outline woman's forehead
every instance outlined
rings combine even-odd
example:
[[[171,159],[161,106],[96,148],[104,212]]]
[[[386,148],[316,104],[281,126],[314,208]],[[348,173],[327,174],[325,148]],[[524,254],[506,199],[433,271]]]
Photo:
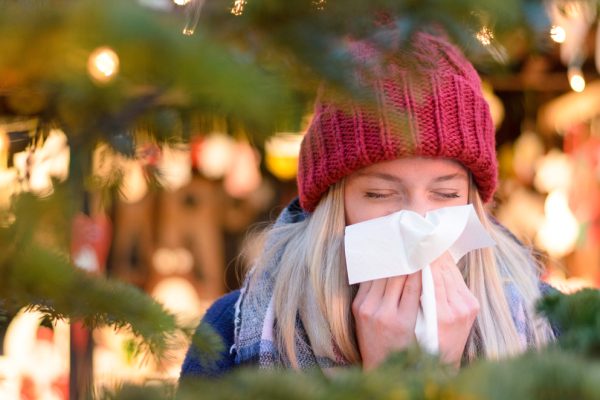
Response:
[[[366,167],[357,171],[354,175],[359,176],[365,176],[382,174],[392,174],[399,177],[404,176],[425,176],[455,174],[459,177],[468,177],[467,170],[461,164],[454,160],[441,158],[409,157],[405,157],[394,160],[376,163]]]

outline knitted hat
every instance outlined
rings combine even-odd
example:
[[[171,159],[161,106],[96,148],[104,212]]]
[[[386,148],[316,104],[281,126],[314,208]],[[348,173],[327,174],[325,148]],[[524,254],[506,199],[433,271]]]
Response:
[[[488,105],[484,99],[478,74],[461,52],[449,42],[446,37],[420,32],[413,37],[409,48],[400,50],[377,65],[372,60],[383,60],[381,52],[363,42],[351,44],[351,52],[359,65],[366,65],[365,69],[356,73],[360,87],[370,96],[369,102],[354,98],[339,100],[326,87],[322,88],[315,106],[314,115],[301,146],[297,181],[301,206],[312,213],[329,186],[357,170],[376,163],[406,156],[445,158],[457,161],[471,172],[482,200],[486,202],[492,198],[497,182],[494,128]]]

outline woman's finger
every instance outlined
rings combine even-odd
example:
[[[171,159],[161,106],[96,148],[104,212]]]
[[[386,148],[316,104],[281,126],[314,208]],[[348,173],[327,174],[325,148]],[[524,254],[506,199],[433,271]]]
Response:
[[[406,274],[401,276],[399,276],[388,278],[385,289],[383,301],[383,307],[390,309],[395,311],[397,309],[407,278]]]
[[[479,302],[475,296],[467,285],[457,265],[453,265],[448,268],[453,281],[456,288],[457,294],[465,308],[464,311],[465,315],[470,319],[475,318],[479,310]]]
[[[370,287],[372,283],[371,281],[366,281],[368,282],[360,282],[358,290],[353,302],[353,305],[358,306],[363,302],[367,295],[369,291]]]
[[[371,281],[371,284],[369,288],[368,292],[365,297],[361,304],[367,309],[377,309],[381,304],[383,296],[385,291],[386,283],[387,279],[384,278]]]
[[[453,270],[459,271],[455,266],[445,263],[439,267],[441,267],[442,276],[447,296],[447,302],[454,316],[461,316],[468,313],[468,308],[467,303],[464,297],[466,293],[462,293],[468,289],[461,277],[458,280]]]
[[[398,315],[405,321],[407,325],[414,328],[420,304],[420,300],[422,288],[421,270],[408,276],[406,279],[398,305]]]
[[[431,271],[434,283],[436,304],[439,315],[447,315],[449,312],[449,305],[448,303],[446,286],[443,274],[443,262],[434,262],[431,267]]]

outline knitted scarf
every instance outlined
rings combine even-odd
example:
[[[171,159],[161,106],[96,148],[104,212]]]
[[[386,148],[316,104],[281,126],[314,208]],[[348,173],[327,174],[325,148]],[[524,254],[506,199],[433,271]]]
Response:
[[[254,279],[254,270],[248,274],[235,307],[234,334],[234,344],[231,351],[235,351],[235,361],[237,365],[252,364],[263,368],[276,367],[289,367],[290,363],[278,352],[274,335],[276,323],[274,316],[273,301],[274,278],[281,254],[276,254],[261,276]],[[304,369],[315,367],[326,368],[345,365],[348,363],[341,355],[334,360],[326,357],[314,354],[301,321],[297,317],[296,328],[296,345],[299,368]],[[505,284],[505,290],[506,296],[517,331],[524,347],[530,345],[532,341],[524,303],[514,284]],[[301,208],[297,198],[279,215],[275,225],[294,223],[304,220],[307,215]],[[277,239],[272,237],[266,243],[267,247]],[[333,353],[340,354],[335,349],[335,345],[332,341]]]

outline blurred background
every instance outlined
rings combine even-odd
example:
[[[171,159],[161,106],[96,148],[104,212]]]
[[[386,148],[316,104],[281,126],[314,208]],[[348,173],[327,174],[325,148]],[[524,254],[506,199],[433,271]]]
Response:
[[[125,282],[157,300],[180,321],[195,327],[209,305],[219,296],[238,287],[260,243],[256,236],[297,195],[295,183],[297,156],[318,81],[335,77],[322,50],[347,32],[345,24],[334,22],[357,16],[361,9],[341,11],[324,1],[291,2],[287,9],[266,1],[220,2],[142,0],[131,2],[75,6],[67,2],[4,2],[0,9],[0,204],[5,253],[26,257],[28,248],[11,229],[58,216],[65,224],[36,225],[31,241],[68,254],[73,265],[91,275]],[[450,8],[459,15],[446,26],[469,54],[479,70],[496,126],[501,185],[489,211],[521,240],[534,248],[545,270],[543,279],[564,292],[600,286],[600,32],[597,28],[597,1],[508,2],[502,12],[514,13],[513,25],[494,24],[482,10],[476,25],[462,25],[470,9],[442,2],[438,9],[408,9],[398,23],[410,28],[426,17],[434,20]],[[0,399],[74,399],[78,381],[87,380],[95,388],[127,382],[176,381],[189,339],[184,337],[168,356],[156,359],[140,356],[134,334],[111,324],[91,330],[55,317],[45,309],[27,310],[8,306],[0,323]],[[32,286],[21,286],[37,304],[61,304],[38,297],[46,277],[37,274]],[[65,296],[66,317],[70,306],[87,300],[48,290],[48,299]],[[3,259],[5,281],[10,281],[9,262]],[[299,27],[289,23],[293,17],[308,24]],[[298,13],[299,7],[311,8],[311,13]],[[22,204],[24,196],[35,202]]]

